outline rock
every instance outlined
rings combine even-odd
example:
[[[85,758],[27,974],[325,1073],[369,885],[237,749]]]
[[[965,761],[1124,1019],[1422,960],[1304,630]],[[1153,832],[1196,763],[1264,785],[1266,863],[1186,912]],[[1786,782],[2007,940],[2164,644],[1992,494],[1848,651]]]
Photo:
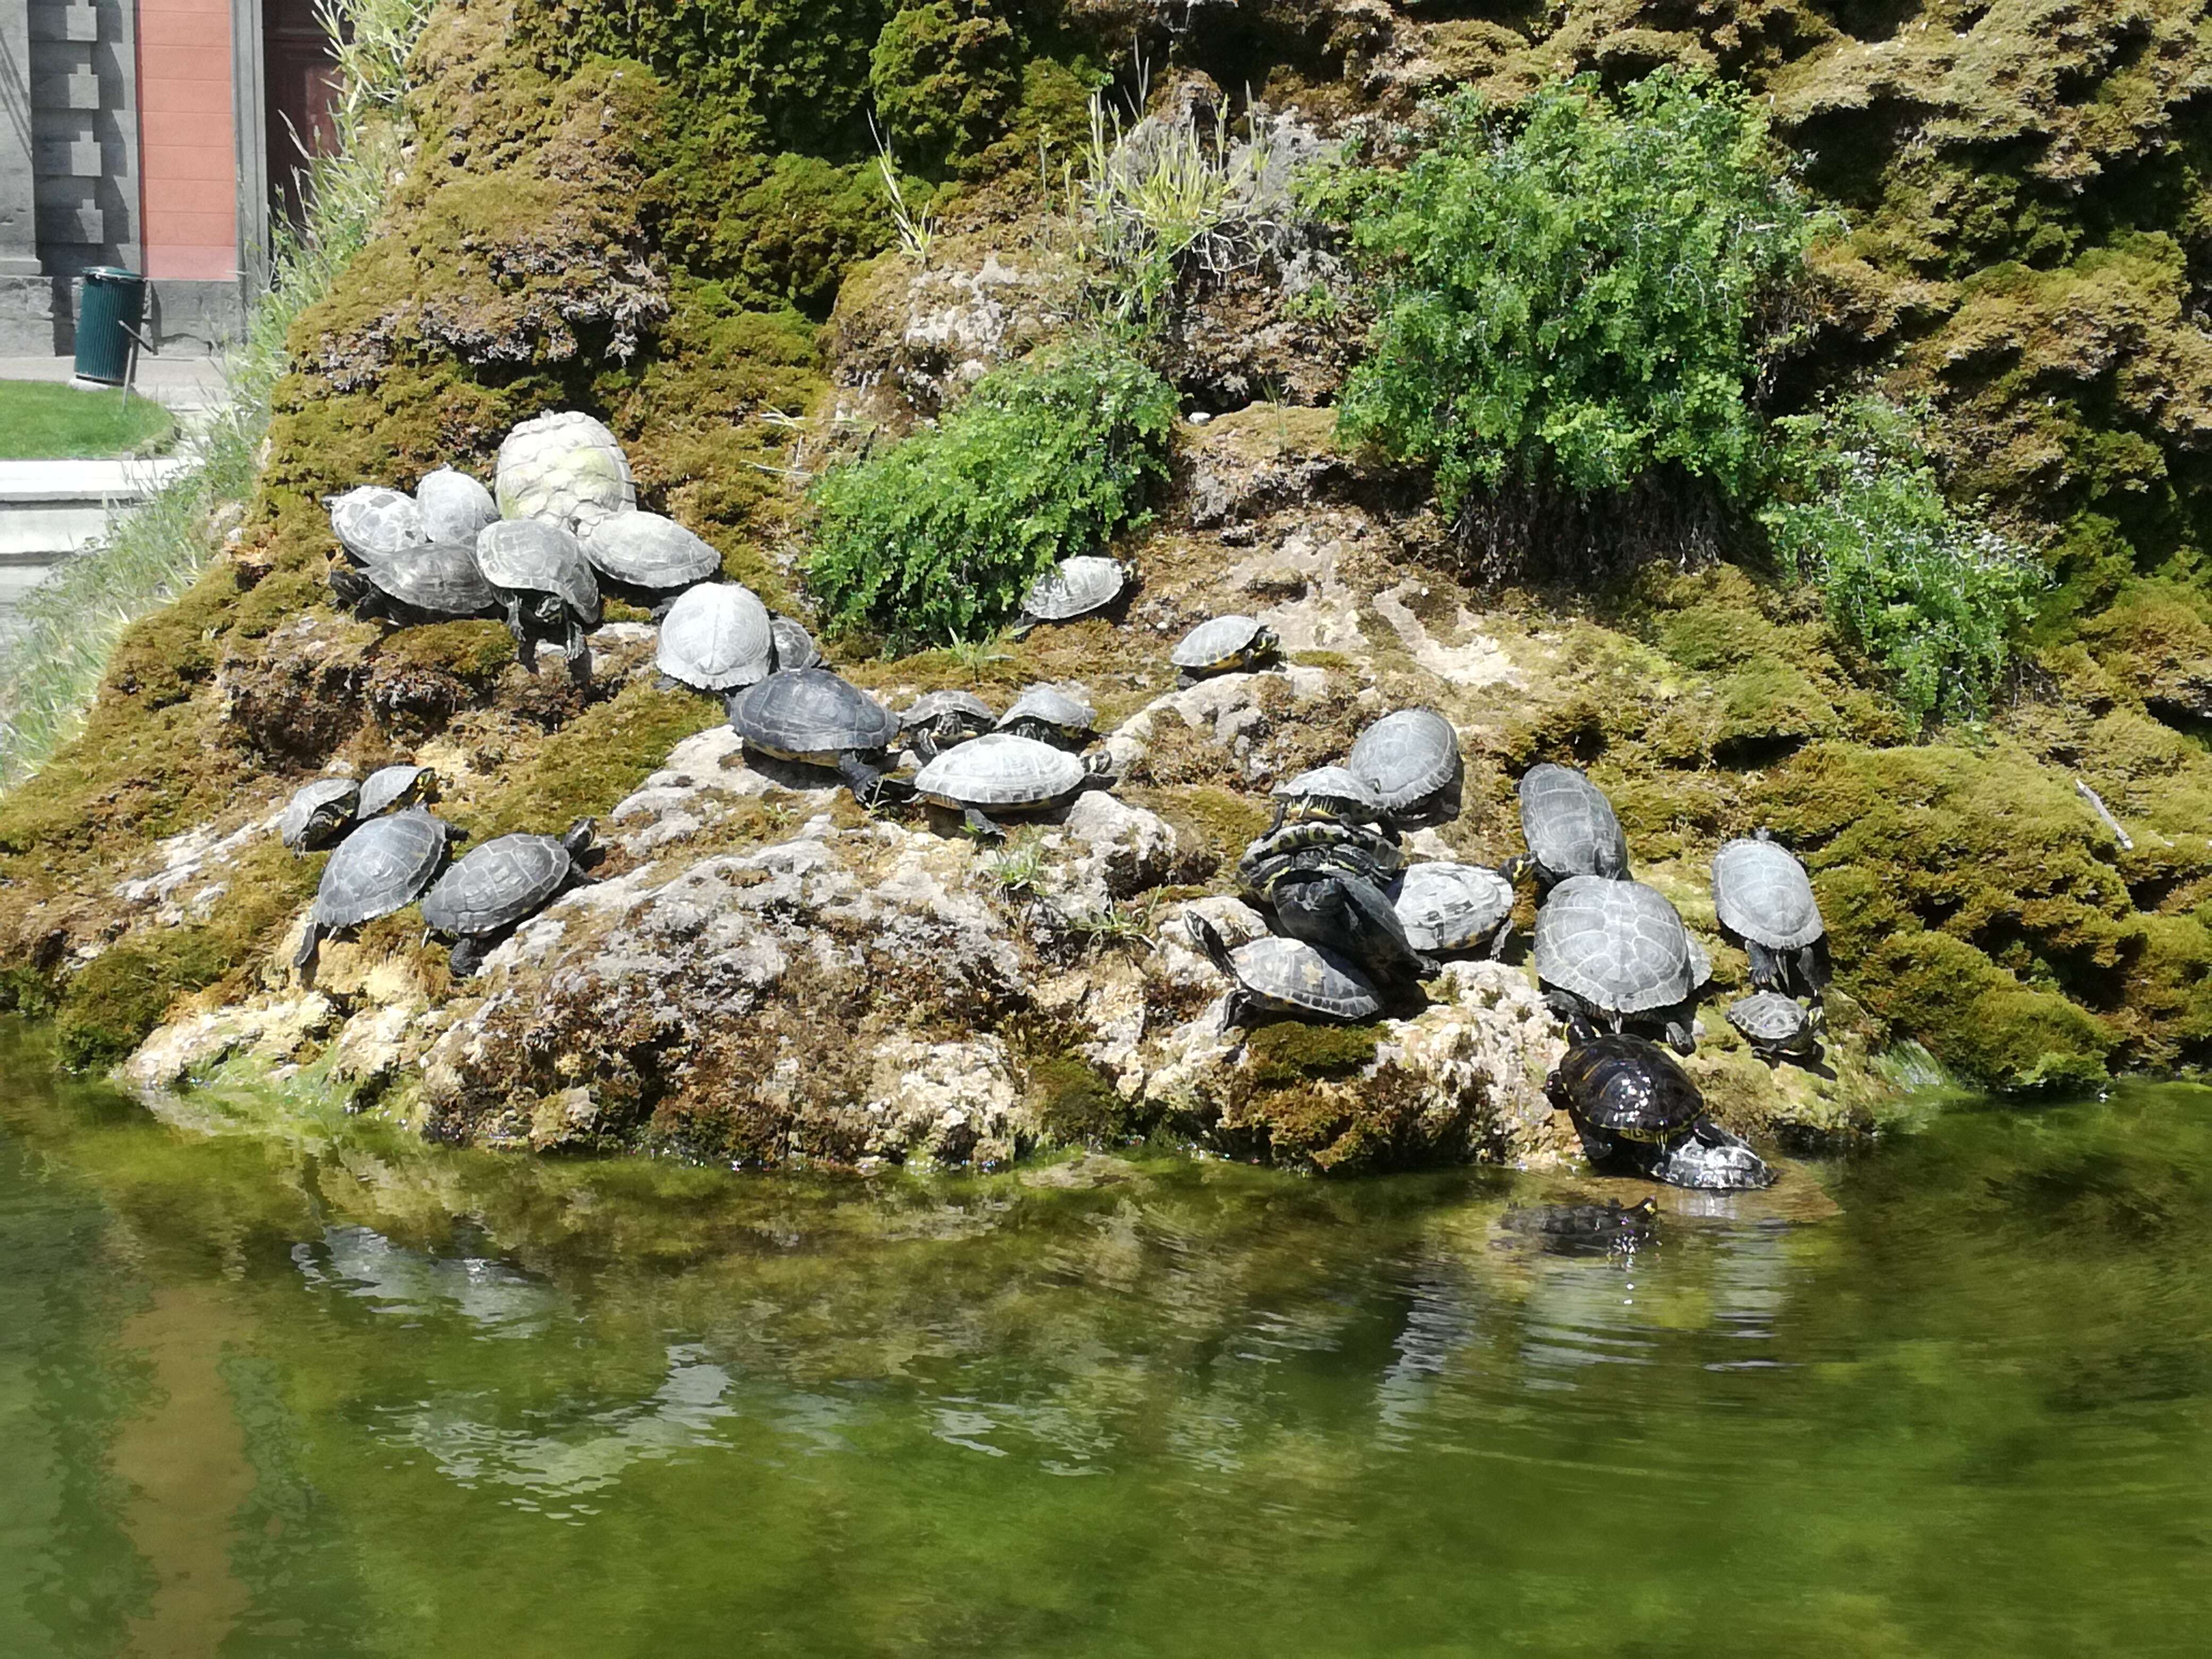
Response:
[[[1070,835],[1090,849],[1091,857],[1084,861],[1113,897],[1127,897],[1162,884],[1169,879],[1180,851],[1176,833],[1167,823],[1154,813],[1121,801],[1105,791],[1095,789],[1079,794],[1067,810],[1066,827]]]
[[[313,993],[303,996],[246,1003],[186,1017],[156,1029],[118,1070],[118,1079],[142,1097],[174,1091],[230,1059],[249,1052],[273,1060],[289,1060],[306,1043],[325,1034],[334,1023],[335,1006],[326,995]]]
[[[887,1041],[873,1055],[873,1088],[862,1109],[868,1117],[867,1153],[906,1161],[992,1164],[1008,1163],[1036,1140],[1036,1127],[1021,1106],[1021,1096],[1004,1046],[995,1036],[928,1044],[908,1036]]]

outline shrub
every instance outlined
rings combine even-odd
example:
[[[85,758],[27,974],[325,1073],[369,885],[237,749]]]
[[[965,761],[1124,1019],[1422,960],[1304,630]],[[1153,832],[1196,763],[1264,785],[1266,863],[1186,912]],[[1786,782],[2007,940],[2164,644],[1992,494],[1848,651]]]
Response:
[[[805,570],[826,623],[834,629],[876,629],[900,645],[973,640],[1010,618],[1030,580],[1060,557],[1097,547],[1118,531],[1143,521],[1146,489],[1166,474],[1165,454],[1176,408],[1173,390],[1150,369],[1107,346],[1089,346],[1054,358],[1005,367],[985,377],[938,428],[920,432],[879,455],[831,471],[817,484],[817,547]]]
[[[1844,400],[1818,414],[1777,422],[1779,503],[1759,515],[1785,571],[1819,586],[1831,627],[1841,640],[1887,672],[1897,700],[1916,720],[1974,719],[1984,714],[2008,662],[2010,636],[2027,619],[2043,574],[2022,550],[1983,523],[1948,504],[1916,434],[1917,416],[1875,397]]]

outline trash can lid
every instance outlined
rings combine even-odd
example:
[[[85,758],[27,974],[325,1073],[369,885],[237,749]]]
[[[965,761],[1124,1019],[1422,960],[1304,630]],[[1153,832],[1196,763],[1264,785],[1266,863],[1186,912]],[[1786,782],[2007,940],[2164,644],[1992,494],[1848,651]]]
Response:
[[[143,280],[140,273],[118,266],[97,266],[86,269],[82,273],[86,280],[112,282],[136,282]]]

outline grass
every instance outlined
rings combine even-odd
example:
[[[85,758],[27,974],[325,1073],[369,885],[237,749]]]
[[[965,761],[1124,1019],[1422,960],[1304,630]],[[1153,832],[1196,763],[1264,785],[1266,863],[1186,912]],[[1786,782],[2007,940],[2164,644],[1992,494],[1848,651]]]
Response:
[[[120,389],[94,391],[68,384],[46,381],[0,380],[0,459],[96,459],[152,456],[169,449],[176,436],[176,424],[165,407],[140,394],[126,398]]]

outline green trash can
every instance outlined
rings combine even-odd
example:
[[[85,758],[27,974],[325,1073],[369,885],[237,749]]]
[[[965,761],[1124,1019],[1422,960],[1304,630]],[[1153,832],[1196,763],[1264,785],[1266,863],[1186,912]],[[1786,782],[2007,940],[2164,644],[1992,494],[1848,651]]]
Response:
[[[141,274],[119,267],[92,267],[84,271],[75,336],[75,372],[77,378],[108,385],[123,385],[127,378],[134,341],[131,331],[142,326],[146,283]]]

